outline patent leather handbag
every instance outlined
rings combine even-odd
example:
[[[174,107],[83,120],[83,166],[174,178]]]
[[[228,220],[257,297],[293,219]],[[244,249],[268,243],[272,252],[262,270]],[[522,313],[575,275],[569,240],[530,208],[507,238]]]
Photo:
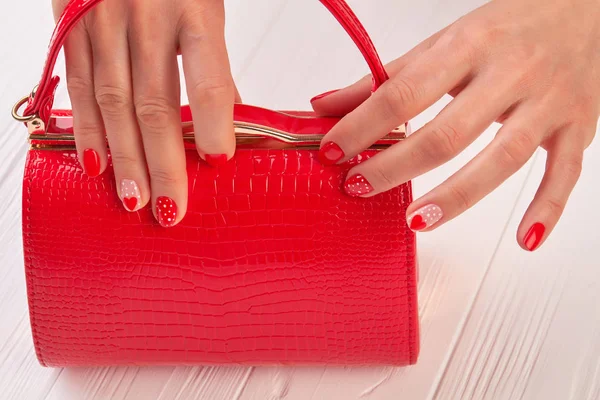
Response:
[[[15,105],[13,116],[27,125],[30,143],[23,185],[23,242],[31,326],[38,360],[47,366],[166,365],[233,364],[408,365],[416,362],[419,350],[415,235],[406,224],[406,210],[412,199],[410,183],[368,199],[347,197],[342,188],[348,169],[403,139],[404,129],[400,127],[359,156],[343,165],[323,166],[317,156],[321,138],[338,122],[338,118],[322,118],[306,112],[278,112],[246,105],[235,106],[235,123],[238,151],[230,163],[214,168],[202,161],[194,149],[190,107],[182,107],[182,137],[188,146],[189,206],[185,219],[176,227],[164,230],[155,220],[149,207],[134,213],[126,212],[117,195],[112,167],[97,179],[86,176],[78,163],[74,143],[71,111],[53,109],[53,98],[59,79],[52,76],[55,62],[69,32],[100,0],[71,0],[60,19],[51,42],[43,76],[35,91]],[[346,3],[339,0],[321,0],[347,31],[365,57],[372,72],[375,90],[388,78],[370,38]]]

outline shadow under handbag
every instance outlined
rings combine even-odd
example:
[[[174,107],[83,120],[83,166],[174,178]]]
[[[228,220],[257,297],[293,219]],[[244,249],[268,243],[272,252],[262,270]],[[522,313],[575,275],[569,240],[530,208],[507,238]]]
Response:
[[[235,105],[235,125],[238,149],[232,161],[218,168],[208,167],[194,149],[190,107],[182,107],[182,135],[188,149],[189,201],[187,216],[178,226],[167,230],[159,226],[149,208],[131,214],[122,207],[116,191],[112,166],[99,178],[88,178],[79,166],[74,142],[71,111],[51,109],[59,79],[52,76],[55,62],[69,32],[100,0],[71,0],[54,33],[41,82],[33,93],[16,104],[12,115],[28,127],[30,144],[23,187],[23,242],[31,326],[38,360],[44,366],[252,364],[408,365],[416,362],[419,349],[416,280],[415,236],[406,224],[406,210],[412,199],[410,183],[369,199],[347,197],[341,189],[349,168],[404,138],[404,128],[398,128],[352,161],[339,166],[322,166],[317,157],[321,139],[339,120],[302,112],[278,112],[246,105]],[[389,78],[367,33],[343,0],[321,0],[348,32],[368,62],[376,89]]]

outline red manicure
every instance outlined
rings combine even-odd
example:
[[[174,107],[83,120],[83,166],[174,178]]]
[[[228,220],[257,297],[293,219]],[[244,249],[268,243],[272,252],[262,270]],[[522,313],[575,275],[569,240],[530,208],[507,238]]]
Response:
[[[443,213],[442,209],[438,206],[434,204],[429,204],[420,208],[413,213],[408,217],[408,223],[411,230],[416,231],[421,231],[433,226],[439,222],[443,218]]]
[[[157,199],[156,204],[156,210],[158,221],[162,227],[168,228],[174,226],[176,222],[177,216],[177,206],[174,200],[166,196],[162,196]]]
[[[133,212],[137,211],[142,204],[141,192],[136,182],[132,180],[128,179],[123,179],[121,182],[121,196],[123,204],[127,211]]]
[[[543,238],[546,229],[544,225],[540,223],[535,223],[530,229],[527,233],[524,238],[524,243],[526,248],[530,251],[534,251],[540,244]]]
[[[421,215],[415,215],[412,219],[410,223],[410,229],[414,231],[420,231],[426,228],[427,224],[426,223]]]
[[[98,154],[95,150],[91,149],[86,149],[83,154],[83,164],[85,172],[87,175],[93,178],[100,175],[100,167],[101,169],[100,159]]]
[[[131,198],[123,198],[123,203],[126,210],[130,212],[134,212],[138,206],[138,199],[134,197],[129,197]]]
[[[312,103],[316,101],[324,98],[330,95],[339,91],[339,89],[335,90],[334,90],[323,93],[312,98],[310,101]]]
[[[228,162],[228,158],[226,154],[206,154],[205,157],[206,162],[211,166],[214,167],[222,166]]]
[[[346,192],[349,196],[356,197],[366,195],[374,191],[374,190],[370,183],[362,175],[358,174],[353,176],[347,180],[344,186]]]
[[[319,161],[324,165],[331,165],[335,164],[345,157],[345,153],[343,151],[340,146],[333,142],[329,142],[323,145],[318,154]]]

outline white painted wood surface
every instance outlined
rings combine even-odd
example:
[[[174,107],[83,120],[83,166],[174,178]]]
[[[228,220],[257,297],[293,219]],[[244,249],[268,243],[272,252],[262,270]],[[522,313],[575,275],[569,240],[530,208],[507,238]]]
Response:
[[[542,176],[545,155],[541,153],[497,191],[460,218],[437,231],[420,237],[421,280],[419,289],[422,330],[422,354],[418,365],[410,368],[226,368],[215,367],[64,369],[41,369],[34,356],[27,312],[20,232],[20,184],[27,145],[22,127],[11,120],[6,112],[38,79],[52,25],[49,0],[18,0],[2,4],[0,37],[0,111],[0,221],[0,399],[30,400],[131,399],[237,399],[244,400],[291,399],[533,399],[600,399],[600,262],[598,258],[600,142],[589,148],[581,181],[562,220],[547,244],[536,254],[523,253],[515,242],[515,229]],[[308,99],[317,93],[350,83],[368,71],[357,52],[317,1],[283,0],[228,0],[228,40],[235,77],[246,102],[278,108],[308,108]],[[434,32],[481,4],[484,0],[354,0],[350,1],[370,32],[385,61],[392,60]],[[456,160],[414,182],[418,195],[442,181],[484,147],[498,128],[494,126]],[[414,120],[416,128],[432,118],[445,102],[447,98]],[[57,104],[69,105],[63,86]]]

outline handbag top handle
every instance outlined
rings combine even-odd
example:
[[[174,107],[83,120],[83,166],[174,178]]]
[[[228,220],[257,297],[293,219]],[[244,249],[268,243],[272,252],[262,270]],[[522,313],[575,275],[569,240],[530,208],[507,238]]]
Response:
[[[13,117],[22,122],[29,122],[39,117],[45,124],[49,120],[53,105],[55,92],[60,79],[56,76],[52,76],[57,59],[68,35],[80,20],[103,0],[71,0],[66,7],[59,19],[50,42],[47,59],[40,83],[29,96],[18,103],[13,110]],[[373,78],[373,91],[380,87],[389,78],[382,62],[368,34],[352,10],[344,0],[320,0],[323,5],[331,12],[349,35],[360,50],[368,64]],[[27,106],[22,116],[18,115],[18,109],[26,103]]]

